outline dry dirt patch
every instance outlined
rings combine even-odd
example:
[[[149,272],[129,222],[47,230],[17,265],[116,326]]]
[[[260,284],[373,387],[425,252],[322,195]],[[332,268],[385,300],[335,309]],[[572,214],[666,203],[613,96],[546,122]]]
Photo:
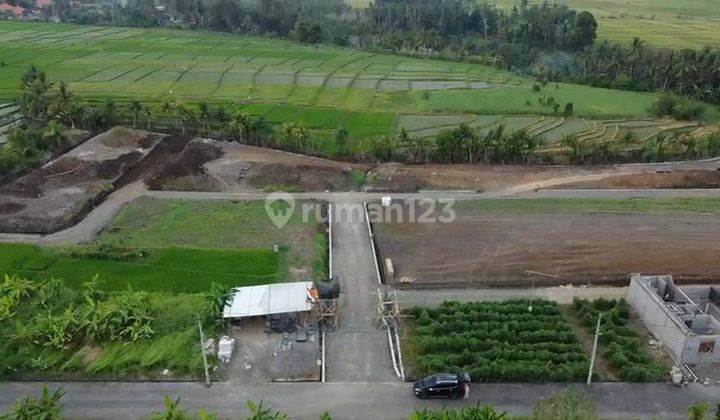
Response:
[[[568,284],[598,284],[625,285],[631,272],[658,273],[671,273],[678,279],[685,281],[706,281],[720,277],[720,267],[717,263],[717,251],[720,247],[720,220],[716,214],[680,213],[656,214],[627,213],[537,212],[518,213],[470,211],[458,210],[457,219],[451,223],[375,223],[381,257],[393,259],[397,278],[414,277],[413,288],[510,286],[515,287]]]
[[[242,191],[250,189],[264,189],[268,187],[306,191],[347,190],[358,189],[359,185],[352,175],[352,171],[366,171],[368,166],[334,161],[275,150],[210,139],[194,139],[161,176],[154,178],[150,183],[151,189],[202,191]]]

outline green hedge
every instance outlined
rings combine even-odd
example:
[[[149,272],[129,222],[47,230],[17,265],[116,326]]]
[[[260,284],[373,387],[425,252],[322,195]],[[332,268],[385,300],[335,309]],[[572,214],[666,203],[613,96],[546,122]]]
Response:
[[[536,382],[563,382],[580,380],[586,375],[589,365],[588,359],[567,322],[555,303],[539,300],[515,300],[503,302],[478,302],[468,303],[446,302],[436,309],[414,308],[409,311],[411,315],[411,348],[417,355],[415,362],[415,373],[419,376],[440,372],[469,372],[473,381],[482,382],[507,381]]]
[[[626,326],[629,316],[629,308],[627,303],[624,299],[616,300],[599,299],[591,302],[585,299],[574,299],[573,306],[585,327],[592,331],[596,328],[598,316],[602,312],[600,343],[605,346],[601,356],[619,371],[619,379],[628,382],[655,382],[663,380],[667,375],[667,370],[664,365],[654,362],[651,356],[646,349],[642,337],[634,331]]]

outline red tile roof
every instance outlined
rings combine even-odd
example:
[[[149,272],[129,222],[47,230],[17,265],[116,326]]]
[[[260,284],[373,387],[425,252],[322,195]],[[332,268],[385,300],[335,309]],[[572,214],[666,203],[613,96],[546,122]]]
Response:
[[[7,3],[3,3],[1,4],[0,5],[0,12],[9,12],[16,16],[22,15],[25,11],[25,9],[19,6],[14,6]]]

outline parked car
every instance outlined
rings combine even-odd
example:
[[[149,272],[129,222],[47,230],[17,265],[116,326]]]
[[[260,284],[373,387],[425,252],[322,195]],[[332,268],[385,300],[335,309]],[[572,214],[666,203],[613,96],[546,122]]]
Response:
[[[428,376],[421,380],[416,381],[413,385],[413,391],[415,396],[422,399],[429,398],[460,398],[464,396],[467,391],[465,387],[469,387],[470,380],[469,375],[465,373],[461,374],[440,373]]]

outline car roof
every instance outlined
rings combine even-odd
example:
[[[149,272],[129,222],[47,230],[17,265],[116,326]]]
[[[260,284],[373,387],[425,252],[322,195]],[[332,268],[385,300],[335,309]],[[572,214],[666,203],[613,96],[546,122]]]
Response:
[[[458,381],[458,375],[454,374],[444,373],[439,373],[441,374],[436,374],[426,378],[437,384],[438,383],[457,383]]]

